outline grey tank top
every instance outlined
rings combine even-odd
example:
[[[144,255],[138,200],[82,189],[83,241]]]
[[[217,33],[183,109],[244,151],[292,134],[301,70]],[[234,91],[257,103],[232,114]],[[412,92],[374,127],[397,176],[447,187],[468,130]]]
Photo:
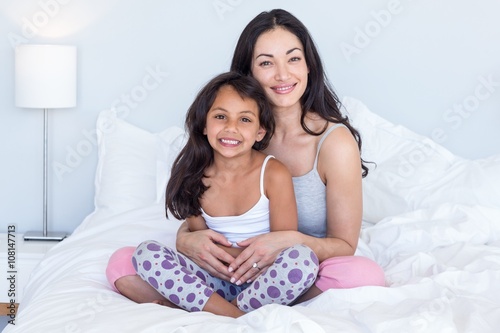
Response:
[[[320,140],[318,145],[314,164],[312,170],[302,176],[297,177],[293,177],[294,189],[297,203],[298,215],[298,230],[305,234],[320,238],[326,237],[327,218],[326,211],[326,187],[321,178],[317,170],[318,157],[322,145],[327,136],[334,130],[339,127],[346,127],[342,124],[336,124],[327,129]]]

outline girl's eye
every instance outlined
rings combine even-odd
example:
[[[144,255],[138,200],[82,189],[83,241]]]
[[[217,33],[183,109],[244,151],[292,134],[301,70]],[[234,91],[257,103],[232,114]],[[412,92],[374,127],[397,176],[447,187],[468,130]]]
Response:
[[[251,119],[247,118],[242,118],[242,122],[251,122]]]
[[[299,57],[293,57],[289,60],[292,62],[296,62],[301,60],[301,58]]]
[[[224,119],[225,117],[226,116],[222,115],[218,114],[220,115],[215,115],[214,118],[217,119]]]
[[[260,65],[261,66],[267,66],[271,65],[271,62],[266,60],[266,61],[261,62]]]

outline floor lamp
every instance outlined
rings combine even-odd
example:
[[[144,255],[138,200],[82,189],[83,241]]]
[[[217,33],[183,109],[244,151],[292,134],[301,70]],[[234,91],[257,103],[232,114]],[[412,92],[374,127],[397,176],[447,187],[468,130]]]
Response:
[[[30,231],[24,234],[24,240],[47,240],[60,241],[66,237],[66,232],[48,232],[48,109],[59,108],[68,108],[76,106],[76,47],[63,45],[39,45],[26,44],[16,46],[15,53],[15,103],[17,107],[43,109],[44,114],[43,139],[43,231]]]

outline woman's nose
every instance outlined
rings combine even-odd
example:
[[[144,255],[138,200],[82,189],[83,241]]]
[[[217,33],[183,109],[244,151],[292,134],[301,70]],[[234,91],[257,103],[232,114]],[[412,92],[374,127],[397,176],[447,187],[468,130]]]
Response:
[[[285,81],[289,78],[290,74],[289,72],[286,64],[278,64],[276,67],[276,72],[275,79],[279,81]]]

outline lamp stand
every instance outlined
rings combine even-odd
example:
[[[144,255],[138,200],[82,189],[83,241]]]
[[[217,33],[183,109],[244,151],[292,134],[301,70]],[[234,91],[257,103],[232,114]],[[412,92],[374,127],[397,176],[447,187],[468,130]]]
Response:
[[[44,137],[43,160],[43,232],[29,231],[24,235],[24,240],[38,240],[57,241],[61,241],[68,235],[63,232],[48,232],[48,112],[47,108],[44,108],[44,126],[43,133]]]

